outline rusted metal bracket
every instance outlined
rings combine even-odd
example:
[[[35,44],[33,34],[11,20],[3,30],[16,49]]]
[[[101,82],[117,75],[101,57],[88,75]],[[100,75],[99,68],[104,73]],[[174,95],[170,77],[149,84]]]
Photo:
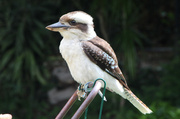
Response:
[[[80,118],[83,113],[87,108],[89,104],[90,104],[97,94],[101,88],[102,86],[102,81],[99,80],[103,80],[104,82],[104,86],[106,85],[105,81],[102,79],[98,79],[93,83],[88,83],[88,87],[90,88],[93,87],[91,91],[84,101],[80,106],[73,116],[72,119],[76,119]],[[66,114],[72,106],[77,99],[78,98],[78,94],[77,94],[79,90],[80,89],[77,89],[68,101],[63,108],[56,117],[55,119],[62,119]],[[102,110],[103,102],[101,102],[101,106],[100,115],[101,115],[102,114]],[[104,88],[102,100],[103,101],[105,93],[105,89]],[[100,116],[98,116],[100,117],[102,116]]]

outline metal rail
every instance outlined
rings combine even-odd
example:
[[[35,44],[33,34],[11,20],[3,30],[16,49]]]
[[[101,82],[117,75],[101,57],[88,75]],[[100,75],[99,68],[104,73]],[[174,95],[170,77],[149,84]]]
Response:
[[[73,116],[72,119],[79,119],[81,115],[82,115],[85,110],[86,110],[85,117],[85,119],[87,118],[87,114],[88,106],[92,101],[95,97],[101,88],[102,87],[102,83],[101,82],[103,81],[104,83],[104,88],[103,95],[100,108],[99,119],[101,119],[103,105],[103,101],[105,94],[106,82],[102,79],[98,79],[93,83],[88,83],[88,87],[90,88],[93,87],[91,91],[84,101],[80,106]],[[55,119],[62,119],[66,114],[72,106],[77,99],[78,97],[77,92],[80,90],[78,89],[77,89],[68,101],[63,108],[56,117]],[[103,80],[101,81],[99,81],[99,80]]]

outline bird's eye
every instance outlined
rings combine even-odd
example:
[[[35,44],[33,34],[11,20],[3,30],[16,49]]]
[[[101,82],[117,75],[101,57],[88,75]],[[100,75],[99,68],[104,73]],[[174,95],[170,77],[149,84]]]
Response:
[[[76,23],[76,21],[75,20],[71,20],[69,23],[71,24],[69,25],[75,25]]]

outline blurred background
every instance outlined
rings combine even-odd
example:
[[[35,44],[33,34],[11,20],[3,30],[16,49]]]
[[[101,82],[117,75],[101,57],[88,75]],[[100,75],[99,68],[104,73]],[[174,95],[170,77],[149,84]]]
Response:
[[[116,94],[106,91],[106,97],[108,101],[104,103],[103,114],[103,119],[162,119],[179,119],[180,115],[180,69],[179,71],[180,63],[180,0],[168,0],[170,1],[158,0],[143,1],[137,0],[114,0],[110,1],[96,0],[48,0],[44,1],[40,0],[0,0],[0,113],[9,113],[13,115],[13,119],[50,119],[55,118],[70,96],[76,89],[78,84],[72,80],[67,67],[59,52],[59,44],[62,38],[59,33],[51,32],[44,28],[48,25],[57,22],[60,16],[68,12],[76,10],[81,10],[86,12],[93,16],[95,24],[95,30],[99,36],[107,40],[111,45],[115,51],[119,61],[119,65],[123,72],[132,91],[146,104],[155,112],[147,116],[142,114],[127,101]],[[100,97],[98,95],[89,107],[88,118],[98,118],[98,113],[100,101]],[[70,119],[82,102],[76,101],[73,107],[65,118]]]

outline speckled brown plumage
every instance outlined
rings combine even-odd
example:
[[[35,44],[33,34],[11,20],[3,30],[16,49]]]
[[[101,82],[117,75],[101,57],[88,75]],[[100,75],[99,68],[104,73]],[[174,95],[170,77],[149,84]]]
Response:
[[[128,87],[125,79],[119,67],[118,66],[118,62],[115,54],[113,50],[110,46],[106,41],[102,39],[97,36],[97,37],[94,38],[90,40],[86,41],[82,41],[82,46],[85,53],[90,59],[92,61],[96,64],[103,70],[108,73],[112,76],[116,78],[125,88],[129,89],[129,87]]]

